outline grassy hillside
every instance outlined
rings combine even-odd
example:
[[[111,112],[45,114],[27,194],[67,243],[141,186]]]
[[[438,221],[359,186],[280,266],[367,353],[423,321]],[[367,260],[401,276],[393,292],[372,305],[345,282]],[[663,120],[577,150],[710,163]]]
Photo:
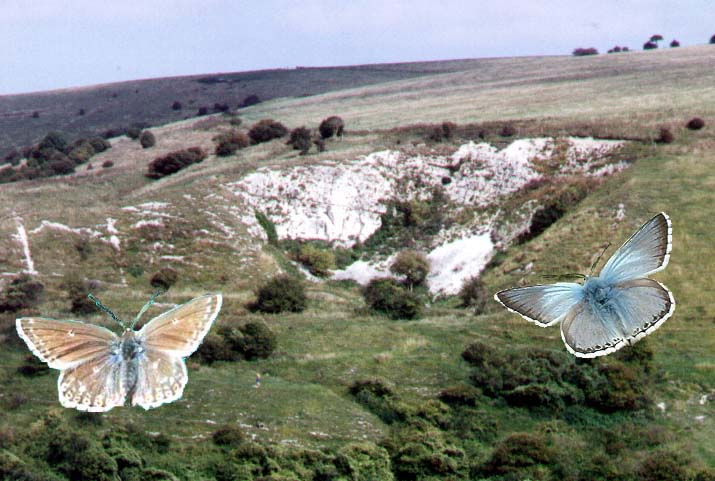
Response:
[[[344,117],[349,133],[343,141],[328,141],[328,152],[300,157],[280,140],[250,147],[226,158],[213,157],[157,182],[142,177],[148,162],[160,154],[194,145],[212,150],[212,136],[230,126],[225,118],[191,119],[154,129],[158,146],[146,150],[123,136],[91,163],[113,160],[113,168],[77,172],[73,176],[1,185],[0,269],[11,274],[25,268],[15,213],[30,234],[32,257],[46,290],[43,303],[29,312],[60,318],[72,317],[62,281],[72,273],[96,281],[92,291],[123,317],[133,316],[151,293],[148,277],[162,266],[173,265],[181,277],[148,315],[207,291],[223,291],[226,300],[218,324],[228,327],[260,319],[277,335],[277,350],[265,360],[205,364],[193,356],[189,361],[189,383],[181,401],[148,412],[124,406],[102,415],[78,416],[57,406],[56,371],[29,377],[16,372],[28,353],[13,332],[14,313],[3,314],[4,349],[0,350],[0,470],[31,473],[55,471],[54,479],[81,479],[69,466],[74,458],[50,440],[75,436],[85,459],[111,459],[123,479],[171,479],[169,471],[181,479],[453,479],[713,479],[715,423],[712,413],[715,368],[713,294],[707,283],[713,271],[711,208],[715,200],[713,108],[715,48],[698,47],[582,58],[559,57],[476,60],[459,64],[458,70],[300,98],[274,100],[243,110],[244,124],[265,117],[312,127],[330,114]],[[284,166],[330,160],[342,161],[385,148],[423,148],[423,131],[399,126],[456,121],[461,127],[452,143],[435,147],[447,150],[482,131],[492,141],[505,142],[496,134],[505,120],[514,123],[518,136],[576,134],[636,138],[637,160],[630,168],[604,182],[539,237],[501,252],[482,277],[488,292],[523,283],[544,283],[543,275],[586,271],[609,241],[607,256],[652,214],[665,210],[673,220],[673,250],[670,267],[655,276],[673,291],[677,304],[674,316],[632,352],[595,362],[575,363],[565,352],[557,327],[541,329],[491,303],[477,316],[451,298],[431,303],[421,320],[395,321],[368,311],[355,284],[330,282],[308,284],[309,308],[301,314],[253,314],[245,308],[255,287],[287,264],[284,254],[248,233],[239,216],[251,215],[224,186],[260,166]],[[519,369],[520,382],[541,388],[538,399],[521,406],[475,382],[481,371],[498,380]],[[378,378],[390,389],[390,394],[350,394],[354,381]],[[210,437],[223,424],[239,428],[248,439],[218,446]],[[473,342],[485,343],[483,368],[470,366],[460,355]],[[671,127],[676,141],[666,145],[652,143],[659,126]],[[707,123],[702,131],[685,130],[685,122],[697,114]],[[110,224],[123,236],[119,253],[109,244]],[[465,393],[459,402],[439,394],[456,386]],[[42,227],[42,221],[61,223],[76,231]],[[260,388],[253,388],[257,371],[264,377]],[[85,237],[90,254],[77,247]],[[98,313],[85,318],[105,324]],[[162,221],[144,228],[141,221]]]

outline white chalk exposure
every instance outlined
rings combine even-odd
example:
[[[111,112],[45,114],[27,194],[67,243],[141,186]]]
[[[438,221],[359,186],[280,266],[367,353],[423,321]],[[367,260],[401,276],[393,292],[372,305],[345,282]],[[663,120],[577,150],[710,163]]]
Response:
[[[452,295],[458,293],[464,280],[473,277],[478,276],[492,257],[494,248],[489,233],[486,233],[444,244],[431,251],[427,257],[430,264],[430,272],[427,281],[431,293],[436,294]]]
[[[320,165],[294,167],[277,170],[262,168],[226,186],[251,207],[266,214],[275,224],[280,238],[321,239],[344,247],[369,238],[381,225],[380,215],[386,211],[386,202],[393,199],[405,200],[426,198],[434,187],[440,187],[456,207],[485,207],[498,204],[503,197],[521,189],[528,183],[541,177],[537,164],[554,162],[563,175],[604,176],[623,169],[628,164],[608,162],[608,156],[622,146],[624,142],[576,138],[561,139],[537,138],[516,140],[501,150],[487,143],[468,142],[449,156],[412,156],[396,151],[380,151],[351,162],[325,162]],[[445,231],[433,239],[438,243],[429,254],[432,272],[428,280],[430,290],[435,294],[456,294],[464,279],[479,274],[491,257],[494,249],[490,236],[490,225],[459,226],[457,237]],[[334,279],[353,279],[364,284],[374,277],[388,275],[389,260],[367,262],[363,260],[335,273]]]
[[[19,241],[23,249],[24,256],[26,265],[26,272],[30,274],[39,274],[35,269],[34,263],[31,254],[28,237],[23,223],[21,218],[17,217],[16,220],[17,229],[17,233],[14,237]]]

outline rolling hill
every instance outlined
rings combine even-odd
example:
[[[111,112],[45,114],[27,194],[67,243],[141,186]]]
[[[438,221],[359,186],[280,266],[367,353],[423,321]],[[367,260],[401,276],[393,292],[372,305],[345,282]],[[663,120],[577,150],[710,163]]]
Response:
[[[69,104],[42,128],[76,133],[139,121],[167,124],[152,128],[158,143],[148,150],[126,137],[111,138],[112,147],[71,175],[0,185],[0,259],[5,288],[16,273],[33,270],[46,289],[42,303],[23,312],[58,318],[78,317],[69,311],[67,279],[84,279],[102,301],[123,317],[133,316],[153,291],[148,278],[164,266],[176,268],[180,278],[152,309],[150,315],[207,291],[223,291],[225,301],[217,328],[262,321],[276,334],[277,348],[269,358],[250,361],[205,363],[196,355],[189,360],[189,383],[181,401],[147,412],[125,406],[100,415],[77,415],[57,405],[56,372],[20,373],[28,352],[14,333],[15,312],[2,313],[3,348],[0,352],[0,472],[10,479],[78,479],[92,471],[98,479],[313,479],[712,479],[715,459],[713,295],[706,282],[713,270],[712,233],[715,98],[715,47],[687,48],[586,57],[505,58],[342,69],[339,83],[313,80],[239,111],[243,129],[264,117],[313,128],[331,114],[346,120],[346,136],[326,141],[327,151],[300,156],[280,139],[247,147],[228,157],[214,156],[157,181],[144,177],[149,161],[174,150],[196,146],[213,153],[215,136],[232,128],[229,116],[218,115],[180,120],[169,110],[176,94],[203,88],[195,79],[163,79],[121,89],[108,86],[87,89],[95,100],[98,92],[158,89],[156,104],[145,99],[146,117],[134,106],[128,114],[109,110],[75,131],[65,121],[82,103],[79,91],[29,95],[50,105]],[[673,291],[677,304],[675,315],[637,347],[603,360],[576,362],[566,354],[557,328],[539,329],[490,301],[480,312],[461,307],[456,296],[424,296],[424,313],[418,320],[394,320],[367,309],[357,283],[314,279],[289,259],[295,244],[271,245],[254,212],[263,209],[279,232],[291,232],[275,206],[247,201],[248,180],[261,173],[288,173],[270,187],[273,200],[283,209],[290,187],[306,192],[341,168],[365,170],[371,158],[397,152],[395,173],[419,164],[412,176],[395,175],[395,197],[375,203],[381,226],[387,225],[391,206],[411,205],[424,219],[383,231],[383,237],[340,246],[314,241],[320,249],[367,260],[383,259],[408,244],[427,252],[452,238],[439,235],[487,232],[495,247],[480,277],[487,293],[523,283],[543,283],[546,275],[586,271],[610,242],[606,257],[652,214],[665,210],[673,220],[673,251],[670,266],[656,277]],[[542,158],[534,153],[519,161],[538,175],[507,190],[517,173],[503,177],[504,190],[489,203],[435,200],[430,177],[449,193],[459,182],[492,169],[480,189],[499,179],[500,165],[481,164],[478,155],[460,163],[454,153],[488,143],[498,152],[542,138]],[[247,309],[257,286],[279,272],[308,278],[308,309],[301,313],[261,314]],[[594,178],[569,168],[568,139],[626,140],[622,147],[596,161],[593,168],[624,164]],[[560,209],[542,233],[524,237],[538,210]],[[302,69],[271,74],[271,81],[282,86],[296,75],[329,75]],[[76,450],[84,454],[81,464],[51,439],[79,439]],[[452,137],[437,141],[430,137],[443,121],[456,122]],[[687,130],[685,123],[695,115],[706,120],[703,130]],[[214,433],[225,426],[242,433],[229,442]],[[673,132],[673,143],[656,143],[661,126]],[[15,104],[7,110],[36,110],[39,104]],[[37,128],[22,143],[39,139],[45,131]],[[83,316],[92,322],[106,323],[98,313]],[[229,89],[233,81],[204,84]],[[324,197],[298,197],[300,205]],[[253,388],[257,371],[263,378],[260,388]]]

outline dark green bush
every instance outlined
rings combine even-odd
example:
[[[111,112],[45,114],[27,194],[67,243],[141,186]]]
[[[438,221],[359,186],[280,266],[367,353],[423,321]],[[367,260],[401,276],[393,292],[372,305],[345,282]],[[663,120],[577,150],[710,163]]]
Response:
[[[497,444],[488,460],[482,467],[483,473],[488,476],[501,475],[516,475],[520,479],[526,479],[538,473],[540,468],[547,468],[555,461],[555,454],[553,450],[541,436],[526,433],[514,433]]]
[[[292,130],[287,144],[292,146],[294,150],[299,150],[303,154],[307,154],[312,144],[312,135],[310,130],[303,126]]]
[[[430,267],[428,259],[423,253],[412,250],[404,250],[399,252],[390,267],[390,271],[394,274],[404,276],[406,285],[411,288],[425,284],[428,275]]]
[[[244,98],[244,99],[239,106],[239,108],[243,108],[255,105],[261,102],[261,100],[258,95],[255,94],[251,94]]]
[[[54,149],[58,151],[63,152],[67,149],[68,143],[65,137],[62,133],[56,131],[52,131],[47,134],[40,142],[38,145],[39,150],[46,149]]]
[[[44,289],[44,285],[27,274],[20,274],[11,280],[0,295],[0,312],[15,312],[19,310],[33,307],[40,303]]]
[[[114,166],[114,162],[110,160],[105,160],[101,165],[101,167],[106,169]]]
[[[69,150],[68,156],[74,163],[78,165],[86,162],[97,153],[91,143],[87,139],[82,139],[74,143],[73,143]]]
[[[444,121],[440,126],[434,126],[428,136],[429,140],[436,142],[440,142],[444,140],[451,140],[456,132],[457,126],[456,123]]]
[[[390,439],[385,441],[386,446],[391,455],[393,472],[397,480],[435,480],[465,479],[467,474],[465,470],[467,465],[464,452],[459,448],[445,440],[443,432],[433,428],[419,429],[408,428],[396,431]]]
[[[235,447],[240,445],[245,442],[246,436],[238,426],[232,425],[226,425],[213,432],[212,439],[215,444],[221,446]]]
[[[306,308],[307,300],[303,283],[298,279],[285,275],[278,275],[271,279],[260,287],[257,292],[257,299],[250,307],[254,310],[267,313],[294,312],[301,312]]]
[[[248,322],[238,328],[242,336],[233,339],[231,342],[244,358],[248,360],[260,359],[269,357],[275,349],[277,345],[276,335],[262,322]]]
[[[340,473],[344,475],[348,479],[352,481],[392,481],[394,477],[391,471],[391,465],[388,452],[383,448],[368,442],[354,442],[344,445],[339,449],[335,460],[335,464]],[[330,479],[341,479],[337,477]]]
[[[18,367],[17,371],[24,376],[29,377],[34,377],[40,375],[46,374],[49,372],[49,368],[46,363],[42,362],[35,355],[29,355],[25,356],[23,364]]]
[[[204,151],[196,146],[191,148],[172,152],[155,159],[149,164],[148,171],[145,176],[153,179],[157,179],[174,173],[194,163],[200,163],[207,157]]]
[[[204,363],[209,364],[220,361],[235,361],[241,359],[223,335],[209,333],[204,339],[197,351],[197,355]]]
[[[705,125],[705,123],[703,119],[699,117],[694,117],[687,122],[686,127],[691,130],[698,130],[702,129]]]
[[[659,133],[656,139],[656,143],[669,144],[674,141],[674,135],[668,127],[663,126],[659,128]]]
[[[457,296],[461,299],[460,307],[467,308],[472,308],[477,315],[483,312],[489,299],[491,299],[491,295],[484,285],[479,276],[474,276],[464,280],[464,281]]]
[[[178,110],[177,111],[182,109],[182,103],[179,101],[177,100],[173,102],[171,107],[173,111],[174,110]]]
[[[364,392],[368,392],[378,397],[390,396],[394,394],[394,388],[390,382],[382,378],[375,377],[354,381],[349,388],[350,395],[357,396]]]
[[[97,153],[103,152],[111,148],[111,143],[104,139],[100,137],[92,137],[87,139]]]
[[[177,282],[179,277],[178,272],[174,269],[170,267],[164,267],[151,276],[150,285],[156,288],[160,288],[164,291],[168,290],[171,287]]]
[[[330,116],[322,121],[319,127],[319,131],[322,139],[326,139],[330,138],[334,136],[338,137],[342,137],[344,132],[344,123],[343,119],[337,116]]]
[[[145,149],[153,147],[157,143],[154,135],[150,130],[145,130],[141,132],[138,138],[141,146]]]
[[[439,395],[439,399],[443,402],[449,405],[460,406],[474,406],[478,405],[481,397],[481,392],[473,386],[466,384],[459,384],[461,385],[452,386],[442,390]]]
[[[572,53],[573,56],[581,56],[596,55],[598,54],[598,50],[592,47],[588,48],[587,48],[580,47],[573,50]]]
[[[126,132],[126,136],[133,140],[138,140],[142,132],[142,129],[138,127],[134,126],[127,128]]]
[[[682,481],[691,479],[689,467],[689,461],[680,453],[668,450],[661,449],[651,453],[640,465],[637,471],[639,479],[651,481]]]
[[[404,288],[395,280],[391,278],[377,278],[371,280],[363,290],[363,296],[368,306],[375,311],[386,314],[393,319],[416,319],[421,316],[422,308],[422,302],[417,294]]]
[[[86,281],[76,274],[68,274],[61,284],[66,292],[70,305],[70,312],[77,314],[91,314],[96,312],[95,304],[88,298],[88,294],[97,287],[91,283]]]
[[[196,115],[199,116],[204,116],[208,114],[208,107],[204,106],[200,106],[198,110]]]
[[[274,246],[278,244],[278,237],[275,225],[265,214],[257,210],[254,212],[256,219],[259,224],[263,229],[266,234],[269,244],[274,245]]]
[[[237,130],[230,130],[232,131],[222,133],[213,139],[217,142],[215,152],[217,156],[226,156],[233,155],[237,150],[245,148],[250,145],[250,138],[245,134]]]
[[[252,142],[256,144],[270,141],[274,139],[286,136],[288,132],[287,128],[282,123],[269,119],[263,119],[252,126],[248,134]]]

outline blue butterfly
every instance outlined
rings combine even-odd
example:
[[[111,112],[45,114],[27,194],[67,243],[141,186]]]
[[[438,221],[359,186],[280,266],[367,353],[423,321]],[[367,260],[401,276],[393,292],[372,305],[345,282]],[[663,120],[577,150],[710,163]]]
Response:
[[[647,276],[664,269],[668,264],[672,243],[672,229],[669,217],[664,213],[660,213],[647,222],[629,239],[622,245],[608,261],[598,276],[586,276],[583,284],[561,282],[548,285],[538,285],[504,290],[495,294],[494,298],[509,310],[542,327],[550,326],[560,322],[562,338],[568,351],[578,357],[591,358],[609,354],[635,342],[654,331],[674,313],[675,303],[672,293],[663,285]]]

